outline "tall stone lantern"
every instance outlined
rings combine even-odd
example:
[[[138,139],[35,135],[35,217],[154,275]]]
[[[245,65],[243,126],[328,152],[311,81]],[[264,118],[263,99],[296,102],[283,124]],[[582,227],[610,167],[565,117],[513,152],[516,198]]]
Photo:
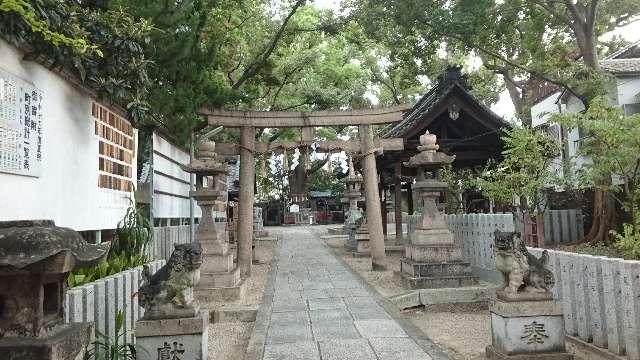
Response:
[[[441,288],[474,285],[478,283],[478,278],[470,274],[469,264],[463,262],[461,248],[453,242],[453,235],[448,229],[443,216],[437,208],[437,202],[440,194],[447,189],[447,184],[440,179],[439,172],[442,165],[452,163],[456,157],[437,151],[439,147],[436,143],[436,136],[427,131],[420,139],[419,153],[403,164],[408,167],[417,169],[416,182],[411,186],[423,200],[423,214],[416,227],[415,231],[409,234],[409,243],[405,247],[405,256],[401,260],[401,270],[400,274],[405,283],[412,288]]]
[[[234,256],[229,247],[228,234],[226,229],[219,229],[214,222],[213,215],[214,206],[226,212],[226,204],[227,190],[225,186],[228,169],[228,165],[220,161],[215,151],[215,141],[205,141],[198,144],[196,158],[188,164],[182,166],[183,171],[196,175],[196,189],[190,193],[202,211],[202,216],[195,234],[196,241],[200,243],[202,247],[203,264],[200,269],[201,277],[195,291],[198,298],[204,302],[233,300],[239,296],[240,286],[240,273],[233,261]],[[205,185],[205,177],[211,177],[213,182]]]
[[[92,324],[88,323],[64,324],[63,311],[64,301],[67,290],[66,279],[68,273],[77,268],[95,265],[108,255],[109,243],[94,245],[86,243],[76,231],[68,228],[56,227],[53,221],[45,220],[33,221],[14,221],[0,222],[0,359],[12,360],[35,359],[68,360],[80,358],[93,333]]]

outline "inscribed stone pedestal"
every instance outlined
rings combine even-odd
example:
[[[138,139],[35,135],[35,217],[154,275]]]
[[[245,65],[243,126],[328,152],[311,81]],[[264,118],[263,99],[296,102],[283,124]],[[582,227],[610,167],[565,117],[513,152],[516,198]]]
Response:
[[[191,318],[168,319],[154,320],[141,320],[136,323],[136,347],[138,350],[138,360],[179,359],[191,359],[206,360],[208,353],[208,346],[207,348],[209,316],[208,312],[202,311],[197,317]]]
[[[490,303],[490,308],[492,335],[492,344],[488,346],[486,354],[488,359],[573,359],[572,355],[566,353],[565,346],[564,324],[562,307],[553,300],[539,301],[522,301],[510,302],[497,299]]]

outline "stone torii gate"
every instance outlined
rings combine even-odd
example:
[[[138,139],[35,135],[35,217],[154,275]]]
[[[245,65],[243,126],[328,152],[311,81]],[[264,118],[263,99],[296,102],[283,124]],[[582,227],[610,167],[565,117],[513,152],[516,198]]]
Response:
[[[384,240],[375,156],[385,150],[404,150],[403,138],[376,139],[373,135],[371,125],[399,122],[403,119],[404,111],[411,109],[413,105],[402,105],[394,107],[367,110],[300,112],[234,111],[204,109],[199,112],[207,117],[208,125],[241,128],[240,143],[217,143],[216,152],[221,155],[240,155],[240,181],[237,249],[240,272],[243,279],[251,275],[254,191],[244,191],[253,188],[255,175],[254,160],[254,153],[266,153],[288,148],[308,146],[316,143],[316,151],[323,152],[343,151],[354,154],[359,154],[364,172],[365,194],[373,270],[383,270],[386,266]],[[313,141],[313,128],[324,126],[359,126],[359,141]],[[279,127],[292,127],[301,129],[302,141],[279,141],[267,143],[255,141],[255,128],[277,128]]]

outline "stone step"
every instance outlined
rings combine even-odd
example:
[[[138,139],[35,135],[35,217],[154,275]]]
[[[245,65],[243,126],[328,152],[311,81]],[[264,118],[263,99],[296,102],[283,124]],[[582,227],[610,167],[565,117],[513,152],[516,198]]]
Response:
[[[409,275],[418,277],[441,276],[450,276],[458,274],[465,274],[470,272],[470,264],[465,262],[454,262],[432,263],[417,262],[406,258],[401,258],[401,271]]]
[[[447,276],[414,277],[404,273],[396,272],[395,275],[403,285],[411,289],[422,289],[445,288],[452,288],[477,285],[480,277],[469,274],[449,276]]]
[[[214,302],[218,303],[220,302],[233,301],[237,300],[241,297],[242,293],[242,287],[240,283],[236,286],[230,287],[223,287],[217,288],[200,286],[194,289],[194,294],[196,298],[201,305],[206,307],[206,304]]]
[[[454,244],[428,245],[415,245],[412,244],[405,246],[405,257],[418,262],[442,263],[447,262],[459,262],[463,260],[461,248]]]
[[[210,287],[217,288],[233,287],[240,283],[240,273],[239,268],[235,268],[230,272],[213,272],[209,273],[201,272],[200,280],[198,286],[210,288]]]
[[[425,306],[445,304],[476,304],[483,303],[488,306],[488,302],[495,297],[496,285],[481,282],[476,286],[449,288],[420,289],[412,290],[402,294],[391,297],[387,299],[401,310],[418,306]]]
[[[210,311],[210,323],[233,322],[255,322],[258,308],[257,306],[242,306],[240,307],[224,307],[212,309]]]

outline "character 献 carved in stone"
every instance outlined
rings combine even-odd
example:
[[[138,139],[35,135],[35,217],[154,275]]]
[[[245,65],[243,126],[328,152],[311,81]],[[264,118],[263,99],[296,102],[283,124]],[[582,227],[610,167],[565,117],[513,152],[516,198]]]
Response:
[[[497,270],[503,274],[504,278],[504,287],[500,292],[507,296],[516,296],[526,294],[530,295],[536,293],[541,297],[551,297],[550,291],[554,284],[554,277],[552,272],[546,268],[549,258],[548,254],[546,250],[542,253],[541,257],[537,258],[529,253],[518,232],[502,232],[497,229],[494,233],[494,243],[493,250],[495,258]]]
[[[151,276],[149,270],[146,266],[143,272],[143,284],[138,291],[139,303],[145,310],[144,319],[162,319],[192,317],[198,313],[198,306],[194,302],[193,289],[200,279],[200,266],[202,262],[202,251],[200,243],[176,244],[174,250],[166,264]]]

